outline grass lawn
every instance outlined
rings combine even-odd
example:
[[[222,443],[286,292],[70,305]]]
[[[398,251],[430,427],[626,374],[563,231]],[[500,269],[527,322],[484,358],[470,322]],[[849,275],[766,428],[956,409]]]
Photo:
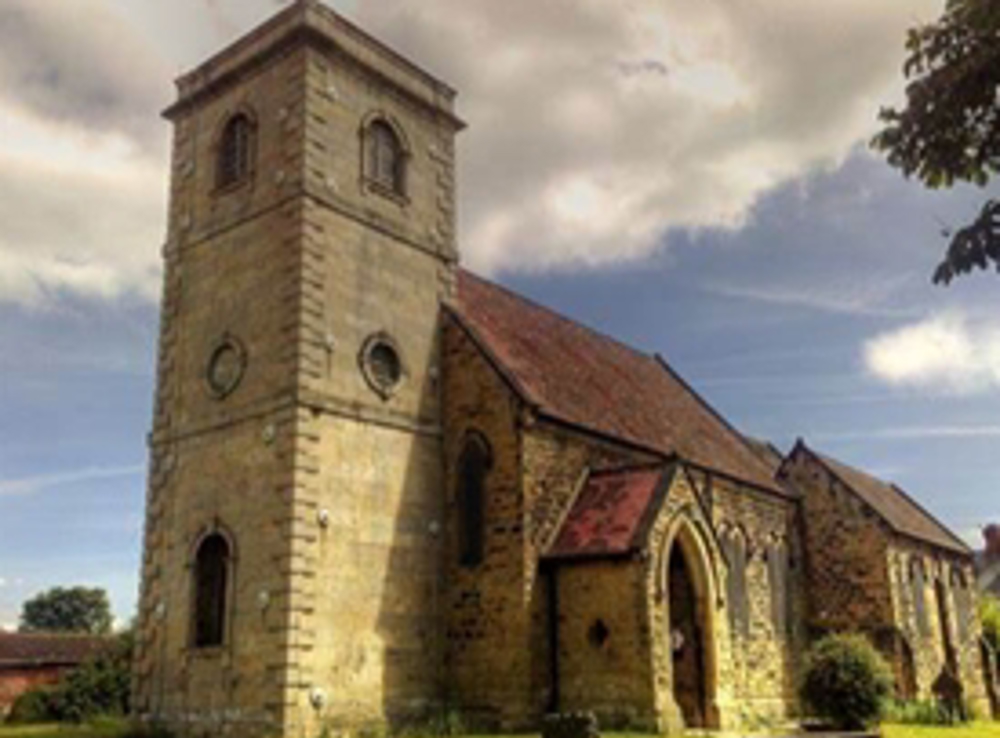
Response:
[[[49,725],[6,727],[0,726],[0,738],[116,738],[123,732],[123,728],[108,724],[99,726],[71,726]]]
[[[882,727],[884,738],[1000,738],[1000,722],[981,722],[955,727],[936,727],[892,725]]]
[[[975,723],[957,727],[934,727],[894,725],[886,725],[882,727],[883,738],[1000,738],[1000,721],[989,723]],[[55,725],[19,727],[0,727],[0,738],[117,738],[122,730],[110,724],[96,727],[84,726],[61,726]],[[625,738],[625,734],[606,734],[611,738]],[[474,738],[502,738],[499,736],[478,736]],[[627,738],[641,738],[630,734]]]

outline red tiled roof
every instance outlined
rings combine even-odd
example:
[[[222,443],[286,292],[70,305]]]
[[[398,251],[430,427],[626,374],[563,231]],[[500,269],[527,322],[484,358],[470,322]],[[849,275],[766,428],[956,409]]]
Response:
[[[664,467],[646,467],[591,473],[576,499],[556,539],[545,557],[550,559],[560,559],[625,554],[641,545],[642,523],[663,484]]]
[[[802,444],[804,448],[836,477],[876,511],[890,527],[899,533],[931,544],[967,555],[972,553],[970,548],[901,489],[895,485],[876,478],[862,471],[829,457],[819,454]]]
[[[518,392],[543,415],[667,455],[676,454],[687,460],[763,488],[786,494],[772,477],[766,464],[754,453],[739,434],[658,357],[645,354],[572,321],[466,271],[459,270],[458,314],[462,323],[489,352]]]
[[[0,632],[0,667],[23,666],[70,666],[79,664],[109,648],[111,641],[105,637],[54,634],[14,633]]]

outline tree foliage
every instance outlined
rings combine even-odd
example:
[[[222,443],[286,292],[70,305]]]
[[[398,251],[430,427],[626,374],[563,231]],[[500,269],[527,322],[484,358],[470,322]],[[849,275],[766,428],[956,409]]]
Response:
[[[108,597],[104,589],[80,587],[67,588],[57,587],[40,594],[24,603],[21,616],[20,631],[25,632],[63,632],[101,635],[109,633],[112,627],[112,619]]]
[[[1000,599],[994,596],[987,594],[980,599],[979,607],[980,619],[982,626],[984,636],[990,643],[995,651],[1000,652]]]
[[[873,138],[872,147],[886,153],[888,162],[909,177],[914,175],[930,188],[950,187],[958,181],[984,186],[1000,169],[1000,4],[993,0],[948,0],[943,16],[934,22],[916,26],[908,31],[904,75],[908,81],[904,108],[883,108],[879,116],[885,127]],[[974,222],[952,233],[946,256],[934,274],[934,282],[948,284],[955,276],[994,264],[1000,271],[1000,200],[989,200]]]

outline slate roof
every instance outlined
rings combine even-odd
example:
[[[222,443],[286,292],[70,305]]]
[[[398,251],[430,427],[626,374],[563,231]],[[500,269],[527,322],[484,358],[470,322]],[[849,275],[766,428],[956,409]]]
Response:
[[[620,469],[591,473],[580,491],[555,540],[544,558],[557,559],[604,557],[623,555],[640,547],[649,521],[668,485],[667,471],[663,465]]]
[[[458,307],[454,313],[522,398],[544,416],[668,456],[672,455],[779,494],[787,494],[773,479],[769,469],[734,429],[700,397],[658,356],[645,354],[461,269],[458,275]]]
[[[894,484],[883,481],[855,468],[829,457],[815,452],[800,442],[802,446],[830,472],[875,510],[889,526],[898,533],[965,555],[971,555],[971,549],[903,490]]]
[[[777,474],[784,460],[784,458],[779,450],[769,441],[745,435],[744,439],[759,457],[768,467],[773,475]]]
[[[110,640],[104,637],[48,634],[9,633],[0,631],[0,668],[35,666],[76,666],[110,647]]]

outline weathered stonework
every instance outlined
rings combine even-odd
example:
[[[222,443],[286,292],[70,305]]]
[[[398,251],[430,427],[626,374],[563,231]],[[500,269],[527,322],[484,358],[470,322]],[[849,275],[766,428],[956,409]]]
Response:
[[[971,556],[899,534],[876,511],[799,445],[782,467],[783,476],[801,494],[807,569],[805,590],[810,602],[807,623],[814,635],[832,631],[855,630],[866,632],[894,668],[898,696],[908,699],[934,699],[934,684],[946,666],[954,670],[962,684],[965,699],[982,714],[989,714],[990,706],[985,684],[980,644],[981,634],[976,613],[978,599]]]
[[[615,369],[597,390],[596,421],[615,403],[629,408],[602,428],[551,410],[516,376],[519,359],[486,340],[492,313],[477,328],[456,261],[454,92],[313,0],[300,0],[178,82],[179,99],[166,114],[174,125],[173,160],[140,604],[134,677],[137,714],[166,722],[185,734],[311,738],[415,721],[452,709],[487,728],[535,729],[547,713],[593,711],[604,725],[672,731],[693,725],[733,728],[794,720],[801,655],[812,633],[856,628],[870,633],[917,695],[926,696],[942,666],[952,660],[972,701],[982,701],[971,570],[964,556],[897,535],[841,484],[795,454],[784,465],[784,489],[742,438],[662,363],[564,321],[562,341],[587,344],[571,360],[568,388],[580,396],[573,372]],[[612,553],[552,554],[591,478],[636,469],[653,470],[662,483],[648,497],[602,499],[594,517],[636,499],[634,538]],[[202,541],[218,536],[227,545],[223,642],[196,648],[197,554]],[[251,122],[253,147],[244,176],[219,188],[216,164],[226,123],[237,113]],[[477,556],[467,558],[465,450],[474,441],[485,456]],[[370,177],[365,139],[375,121],[392,129],[401,163],[391,187]],[[926,573],[927,623],[918,622],[908,568],[918,559]],[[388,374],[380,377],[370,363],[375,342],[392,350]],[[553,364],[519,368],[545,389]],[[630,396],[610,392],[619,377]],[[478,286],[482,298],[501,288]]]

